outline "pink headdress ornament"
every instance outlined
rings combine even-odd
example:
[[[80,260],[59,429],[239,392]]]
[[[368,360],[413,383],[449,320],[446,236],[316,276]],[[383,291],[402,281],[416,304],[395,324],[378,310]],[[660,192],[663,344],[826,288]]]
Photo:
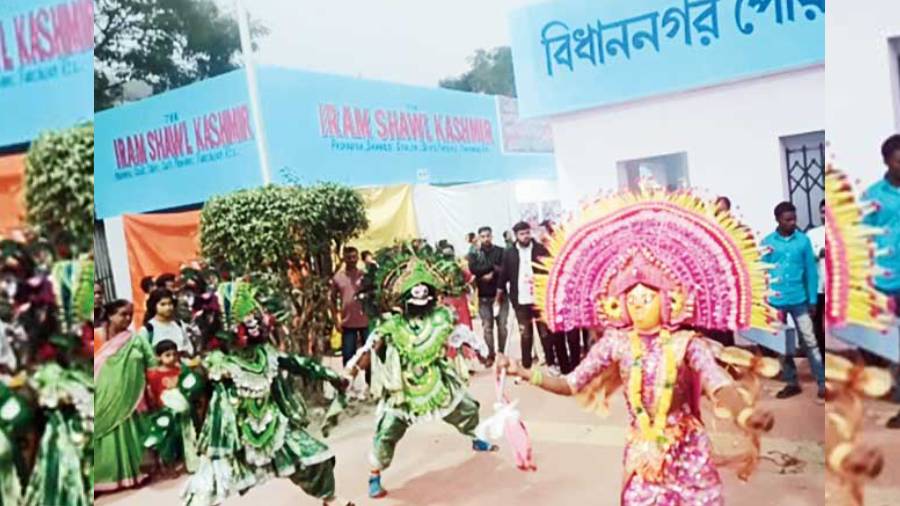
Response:
[[[742,330],[751,327],[771,329],[777,314],[766,302],[768,288],[767,269],[762,260],[762,252],[752,232],[729,212],[717,212],[714,201],[708,201],[687,190],[671,192],[644,183],[639,191],[626,191],[603,197],[584,207],[579,216],[560,228],[550,241],[551,256],[542,263],[548,274],[536,275],[536,294],[545,320],[555,332],[576,328],[627,327],[632,324],[625,308],[625,294],[638,283],[658,289],[663,297],[663,322],[672,329],[687,323],[701,328]]]

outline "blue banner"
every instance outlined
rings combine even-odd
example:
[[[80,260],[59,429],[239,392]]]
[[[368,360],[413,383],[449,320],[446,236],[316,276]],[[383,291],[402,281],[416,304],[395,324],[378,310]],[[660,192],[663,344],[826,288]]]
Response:
[[[514,101],[476,94],[387,83],[262,66],[258,71],[261,111],[274,183],[307,185],[322,181],[339,182],[355,187],[404,183],[456,183],[498,180],[555,178],[552,137],[548,124],[519,120]],[[95,127],[95,213],[102,218],[202,203],[214,195],[263,184],[243,70],[234,72],[98,114]]]
[[[522,114],[527,117],[556,114],[718,84],[821,63],[824,59],[824,36],[825,0],[606,0],[561,0],[523,8],[513,13],[510,19],[515,76]]]
[[[0,4],[0,114],[0,147],[29,142],[37,137],[42,131],[64,129],[80,122],[91,120],[93,115],[93,0],[3,0]]]
[[[273,178],[282,183],[310,184],[319,181],[333,181],[355,186],[424,182],[440,184],[492,180],[555,177],[555,167],[550,153],[508,153],[505,148],[528,145],[534,147],[536,143],[504,142],[506,121],[502,126],[495,97],[440,89],[425,88],[278,68],[261,68],[259,72],[260,93]]]
[[[98,113],[95,126],[95,206],[97,217],[104,218],[129,213],[152,211],[204,202],[212,196],[263,184],[243,71],[236,71],[135,103]]]

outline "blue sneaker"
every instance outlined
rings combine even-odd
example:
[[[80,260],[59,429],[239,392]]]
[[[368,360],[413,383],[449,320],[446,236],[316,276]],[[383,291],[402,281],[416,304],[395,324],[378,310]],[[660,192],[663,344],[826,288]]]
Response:
[[[380,474],[378,475],[370,475],[369,480],[369,494],[370,498],[381,498],[387,495],[387,491],[382,487],[381,482],[381,478]]]
[[[497,451],[498,447],[495,445],[493,445],[486,441],[478,439],[474,439],[472,446],[474,451],[479,452],[490,452]]]

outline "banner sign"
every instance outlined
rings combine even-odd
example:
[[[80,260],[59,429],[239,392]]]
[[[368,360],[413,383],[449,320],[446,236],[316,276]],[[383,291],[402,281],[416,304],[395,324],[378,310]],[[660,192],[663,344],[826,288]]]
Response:
[[[330,140],[332,150],[343,151],[418,152],[454,152],[465,151],[479,153],[487,152],[495,145],[493,126],[487,117],[467,116],[454,116],[397,110],[375,109],[345,105],[319,104],[320,137]]]
[[[180,119],[178,113],[172,113],[166,117],[167,125],[144,132],[139,132],[113,140],[116,163],[115,179],[119,180],[143,176],[157,172],[233,158],[238,155],[237,146],[253,140],[253,133],[250,128],[249,109],[246,103],[235,107],[194,117],[189,121]]]
[[[0,147],[32,141],[41,131],[67,128],[79,122],[91,120],[93,112],[93,0],[5,0],[0,3],[0,110],[5,118],[0,124]]]
[[[562,113],[728,82],[824,62],[824,34],[825,0],[637,0],[621,1],[559,0],[518,9],[510,17],[515,77],[523,116],[527,117]]]
[[[279,68],[265,67],[259,69],[259,86],[273,178],[282,183],[312,184],[318,181],[335,181],[354,186],[366,186],[422,182],[451,183],[553,176],[555,170],[552,155],[546,153],[510,156],[505,152],[496,99],[490,96],[439,89],[425,88]]]
[[[97,217],[103,218],[128,213],[153,211],[203,202],[215,195],[258,185],[262,182],[243,71],[237,71],[190,86],[97,114],[95,129],[95,205]]]
[[[504,151],[508,153],[553,153],[554,149],[552,128],[548,122],[536,119],[524,119],[519,116],[519,107],[517,99],[499,96],[497,98],[504,144]]]
[[[549,133],[549,127],[533,120],[523,126],[508,114],[502,125],[519,125],[520,132],[512,136],[513,143],[506,143],[495,97],[440,89],[424,88],[263,66],[257,72],[263,123],[273,180],[279,184],[314,184],[322,181],[339,182],[353,187],[419,183],[452,183],[517,179],[552,179],[556,175],[551,142],[526,142],[532,132]],[[100,218],[199,204],[215,195],[263,184],[244,73],[240,70],[98,114],[95,127],[95,210]]]

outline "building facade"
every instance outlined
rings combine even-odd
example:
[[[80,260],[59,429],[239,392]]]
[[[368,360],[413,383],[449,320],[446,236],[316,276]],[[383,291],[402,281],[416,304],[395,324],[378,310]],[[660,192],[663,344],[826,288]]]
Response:
[[[818,205],[824,195],[825,131],[824,3],[783,0],[752,8],[742,0],[687,2],[664,0],[593,4],[563,0],[532,6],[513,13],[510,20],[520,106],[526,115],[548,117],[553,129],[560,193],[565,206],[571,209],[602,191],[634,186],[641,177],[650,176],[669,188],[692,186],[729,197],[746,221],[761,232],[773,228],[772,210],[779,201],[790,200],[797,206],[802,227],[819,224]]]
[[[900,3],[892,0],[871,0],[864,3],[842,1],[830,3],[831,10],[827,19],[828,33],[826,44],[827,59],[826,118],[830,150],[843,169],[867,186],[882,176],[884,171],[880,149],[881,142],[889,136],[900,131],[900,15]]]

